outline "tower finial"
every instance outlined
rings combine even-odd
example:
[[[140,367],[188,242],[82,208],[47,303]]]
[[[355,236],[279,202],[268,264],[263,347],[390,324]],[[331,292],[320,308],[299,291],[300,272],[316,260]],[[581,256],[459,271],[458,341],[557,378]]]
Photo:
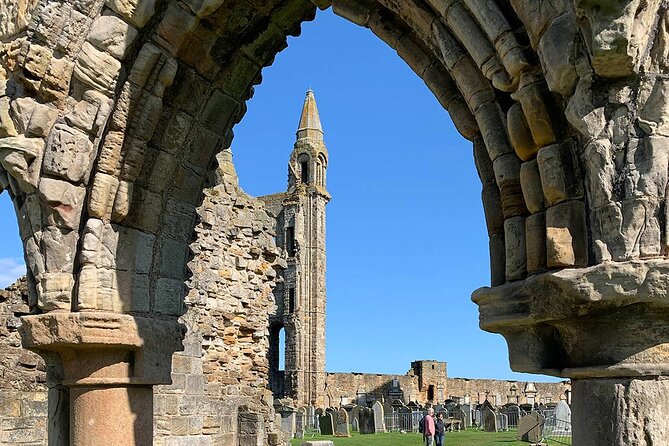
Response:
[[[318,137],[322,138],[323,132],[317,107],[314,93],[311,88],[307,91],[304,103],[297,133],[298,138],[311,137]]]

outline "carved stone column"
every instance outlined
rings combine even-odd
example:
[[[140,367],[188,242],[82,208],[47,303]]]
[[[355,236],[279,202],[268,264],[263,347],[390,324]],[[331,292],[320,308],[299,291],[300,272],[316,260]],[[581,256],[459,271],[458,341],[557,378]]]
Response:
[[[510,283],[494,288],[481,288],[474,293],[473,300],[480,306],[480,325],[483,330],[502,334],[508,342],[511,367],[515,371],[567,377],[573,379],[573,444],[577,446],[646,446],[666,444],[669,434],[669,422],[666,414],[669,409],[669,278],[669,261],[656,259],[615,263],[611,262],[583,269],[570,269],[533,276],[523,281]]]
[[[51,358],[57,355],[62,363],[63,384],[70,388],[70,445],[77,446],[116,445],[121,446],[151,446],[153,439],[153,385],[170,383],[171,357],[174,352],[182,349],[183,327],[174,320],[156,320],[121,314],[92,312],[70,313],[53,313],[24,317],[22,327],[23,343],[25,347]]]

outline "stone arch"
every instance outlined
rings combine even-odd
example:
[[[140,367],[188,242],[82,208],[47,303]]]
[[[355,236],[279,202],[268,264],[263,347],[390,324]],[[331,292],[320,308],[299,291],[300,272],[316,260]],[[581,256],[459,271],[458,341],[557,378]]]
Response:
[[[503,333],[510,344],[512,365],[519,370],[591,377],[665,374],[667,370],[656,334],[663,324],[649,324],[639,342],[603,356],[574,352],[571,346],[584,341],[590,354],[600,348],[595,336],[580,335],[598,330],[595,316],[600,309],[583,296],[583,284],[616,274],[631,276],[634,291],[604,288],[614,308],[635,305],[624,317],[642,319],[664,288],[641,279],[662,277],[666,247],[667,132],[665,118],[667,107],[667,15],[658,0],[587,1],[481,0],[337,0],[314,2],[366,28],[388,44],[420,76],[451,115],[458,130],[473,143],[489,234],[493,288],[476,292],[483,328]],[[142,339],[156,336],[143,328],[164,323],[166,334],[183,311],[184,281],[197,208],[220,151],[222,164],[229,164],[233,125],[240,120],[262,70],[286,44],[286,36],[299,34],[300,23],[314,18],[316,7],[306,0],[230,4],[222,0],[201,1],[109,0],[100,2],[41,2],[35,5],[29,23],[22,17],[9,21],[2,30],[0,98],[0,188],[10,190],[17,209],[29,269],[28,278],[40,312],[59,312],[29,320],[27,345],[47,351],[51,346],[37,328],[47,319],[73,330],[86,330],[90,312],[104,312],[113,321],[114,345],[135,349]],[[654,351],[660,360],[637,357],[640,351]],[[157,372],[145,383],[163,382],[166,374]],[[560,290],[557,303],[546,290]]]

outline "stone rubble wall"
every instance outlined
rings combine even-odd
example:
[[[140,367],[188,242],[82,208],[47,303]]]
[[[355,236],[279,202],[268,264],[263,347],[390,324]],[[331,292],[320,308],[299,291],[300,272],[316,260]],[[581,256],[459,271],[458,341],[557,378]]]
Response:
[[[28,313],[26,281],[24,277],[5,290],[0,290],[0,445],[11,445],[42,446],[47,444],[47,401],[46,368],[44,361],[37,355],[22,348],[18,329],[21,324],[19,317]]]
[[[174,354],[172,368],[173,385],[155,387],[155,446],[198,445],[234,446],[247,444],[252,436],[264,444],[275,444],[278,440],[274,425],[274,415],[271,392],[267,386],[269,370],[267,355],[269,315],[275,311],[273,292],[277,271],[285,267],[285,262],[275,244],[274,221],[265,211],[262,202],[245,194],[239,187],[231,164],[222,159],[216,186],[205,191],[205,200],[198,210],[200,221],[196,228],[197,240],[190,246],[194,257],[189,265],[193,274],[186,299],[187,312],[181,319],[189,327],[184,342],[185,351]],[[241,436],[237,426],[249,425],[255,433]]]
[[[404,392],[405,403],[412,401],[422,404],[427,403],[426,392],[419,392],[419,377],[413,374],[401,375],[393,375],[362,373],[326,373],[326,393],[331,406],[338,407],[341,401],[345,404],[357,402],[358,392],[363,392],[377,400],[386,399],[394,379],[398,380],[401,388]],[[444,398],[469,396],[472,403],[478,402],[478,395],[488,392],[490,401],[495,403],[495,395],[499,396],[499,400],[504,404],[508,402],[508,397],[512,396],[511,387],[515,385],[519,397],[518,404],[526,403],[527,399],[523,392],[526,382],[505,380],[457,378],[446,378],[446,387],[444,391]],[[533,383],[537,391],[535,402],[556,402],[566,398],[565,390],[571,390],[571,385],[566,381],[555,383]]]

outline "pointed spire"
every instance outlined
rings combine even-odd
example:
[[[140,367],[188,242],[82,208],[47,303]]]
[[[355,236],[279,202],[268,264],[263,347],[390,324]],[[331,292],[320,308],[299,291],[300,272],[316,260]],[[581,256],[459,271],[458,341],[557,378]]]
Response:
[[[323,132],[313,90],[309,89],[306,94],[298,129],[297,134],[298,138],[311,137],[315,137],[322,138]]]

